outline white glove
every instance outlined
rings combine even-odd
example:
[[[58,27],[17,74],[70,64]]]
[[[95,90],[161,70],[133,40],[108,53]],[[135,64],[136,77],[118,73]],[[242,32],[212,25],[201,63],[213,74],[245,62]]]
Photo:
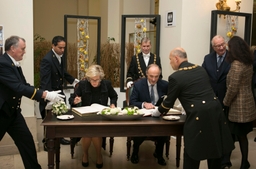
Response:
[[[131,81],[127,83],[127,88],[130,88],[133,84],[133,82]]]
[[[62,91],[60,90],[56,91],[50,91],[52,92],[47,91],[46,98],[44,98],[52,102],[56,102],[59,101],[64,100],[65,96],[61,94],[58,94]]]
[[[76,78],[72,84],[72,85],[75,89],[76,84],[79,83],[79,80],[77,79]]]
[[[47,110],[51,110],[52,108],[52,106],[54,102],[48,102],[45,108]]]
[[[152,113],[152,116],[154,117],[158,117],[162,114],[157,110],[159,109],[155,109]]]

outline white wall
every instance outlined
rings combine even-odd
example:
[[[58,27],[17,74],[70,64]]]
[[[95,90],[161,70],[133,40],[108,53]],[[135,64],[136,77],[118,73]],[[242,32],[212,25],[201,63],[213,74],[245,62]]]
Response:
[[[160,0],[159,9],[159,13],[161,16],[161,32],[160,53],[163,70],[164,79],[167,79],[171,72],[173,71],[169,64],[169,60],[168,58],[170,50],[178,46],[182,47],[187,51],[189,60],[194,63],[201,65],[204,55],[209,52],[210,32],[210,28],[211,10],[216,10],[215,6],[216,0],[209,0],[205,1],[197,0],[192,1],[186,0],[179,1],[175,0]],[[1,0],[0,3],[1,8],[0,13],[0,24],[4,26],[4,39],[12,35],[18,35],[26,39],[27,48],[26,49],[26,53],[22,62],[22,68],[28,82],[33,84],[33,0]],[[116,11],[110,12],[109,10],[109,15],[116,15],[117,13],[128,14],[150,14],[151,6],[148,0],[141,0],[140,3],[136,0],[131,0],[127,1],[121,0],[119,6],[121,6],[120,12]],[[173,9],[176,13],[176,27],[165,28],[165,12]],[[32,101],[23,97],[22,104],[23,114],[26,116],[34,116],[34,105]],[[120,26],[120,20],[115,16],[113,22],[112,20],[110,25],[108,22],[109,35],[117,36],[120,34],[113,32],[118,30],[116,25]],[[253,0],[246,1],[242,1],[241,6],[241,12],[252,13]],[[232,9],[236,8],[234,2],[228,0],[228,4]],[[108,5],[114,4],[114,0],[109,0]],[[113,30],[111,30],[111,24],[113,25]],[[60,34],[63,30],[59,30]],[[110,11],[112,9],[108,7]]]
[[[25,76],[28,83],[33,84],[33,72],[34,68],[33,57],[33,0],[1,0],[0,3],[1,8],[0,13],[0,25],[4,25],[4,40],[9,37],[13,35],[17,35],[24,38],[26,41],[26,53],[23,58],[23,61],[21,61],[21,65]],[[22,114],[25,116],[34,116],[34,101],[31,100],[24,97],[23,96],[21,106],[22,110]]]
[[[203,61],[204,56],[209,53],[210,39],[210,33],[211,11],[216,9],[215,5],[217,1],[215,0],[206,0],[208,1],[196,0],[192,1],[188,0],[176,1],[178,0],[160,0],[159,9],[159,13],[161,16],[161,31],[160,50],[161,62],[163,69],[163,75],[164,79],[168,79],[168,77],[173,71],[169,63],[169,54],[172,49],[179,46],[184,48],[187,52],[189,61],[196,64],[201,65]],[[166,11],[169,11],[172,10],[176,12],[176,27],[165,27],[165,17]],[[252,13],[253,0],[249,0],[241,2],[241,12]],[[239,31],[243,32],[244,23],[239,21],[238,35],[243,37]],[[227,20],[221,19],[218,21],[224,25],[219,25],[223,30],[224,33],[226,29],[225,25]],[[229,1],[228,0],[228,4],[231,8],[231,10],[235,9],[235,2]],[[221,35],[225,36],[225,33]]]

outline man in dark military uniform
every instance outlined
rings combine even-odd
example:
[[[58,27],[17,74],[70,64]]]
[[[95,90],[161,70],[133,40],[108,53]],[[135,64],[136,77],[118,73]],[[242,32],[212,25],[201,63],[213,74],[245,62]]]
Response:
[[[40,64],[40,89],[42,89],[50,91],[57,90],[61,90],[63,95],[63,88],[64,78],[68,82],[74,86],[75,86],[75,84],[79,82],[79,81],[66,72],[66,71],[63,66],[63,56],[62,58],[66,45],[66,43],[64,37],[60,36],[55,36],[52,40],[52,50],[49,51],[42,60]],[[43,120],[45,117],[45,108],[47,104],[46,100],[41,100],[40,103],[40,112]],[[62,139],[61,140],[61,144],[62,144],[66,145],[70,143],[68,140]]]
[[[39,90],[27,83],[22,71],[19,61],[22,60],[26,50],[26,46],[25,39],[17,36],[12,36],[7,38],[5,42],[5,53],[1,56],[0,63],[0,142],[6,133],[10,135],[18,149],[23,161],[24,168],[29,169],[41,169],[41,167],[38,163],[36,151],[34,142],[33,137],[29,129],[21,112],[21,108],[20,107],[22,96],[38,101],[42,98],[54,102],[64,99],[64,95],[61,95],[54,91],[50,92]]]
[[[133,56],[131,60],[129,68],[127,74],[126,82],[127,84],[127,88],[131,87],[134,81],[138,80],[138,79],[146,77],[146,69],[148,65],[153,64],[153,63],[158,65],[160,68],[161,70],[161,66],[160,57],[152,53],[150,53],[151,45],[151,40],[146,37],[141,39],[141,48],[142,52]],[[162,77],[162,73],[160,76],[160,80]]]
[[[231,151],[234,147],[231,134],[228,126],[220,103],[213,91],[207,74],[203,67],[187,62],[187,56],[185,50],[181,48],[175,48],[170,53],[169,59],[172,67],[176,72],[169,76],[169,85],[167,97],[153,114],[153,116],[158,116],[167,113],[173,106],[177,98],[179,99],[186,113],[186,120],[184,126],[184,165],[183,169],[198,169],[200,164],[200,160],[204,160],[207,159],[209,169],[221,169],[221,158],[223,154]]]

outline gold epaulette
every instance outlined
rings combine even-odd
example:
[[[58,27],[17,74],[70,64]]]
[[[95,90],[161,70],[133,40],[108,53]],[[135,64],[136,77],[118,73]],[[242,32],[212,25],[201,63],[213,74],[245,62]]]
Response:
[[[194,66],[185,67],[178,69],[179,71],[184,70],[190,70],[195,68],[199,66],[197,65],[192,65]]]

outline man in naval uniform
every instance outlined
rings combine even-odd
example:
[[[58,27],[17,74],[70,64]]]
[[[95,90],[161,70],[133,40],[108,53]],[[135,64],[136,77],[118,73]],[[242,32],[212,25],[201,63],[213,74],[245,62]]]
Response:
[[[29,169],[41,169],[37,159],[37,155],[34,141],[31,133],[21,112],[21,108],[20,108],[22,96],[24,96],[32,100],[40,101],[38,100],[43,99],[53,102],[63,100],[64,96],[65,95],[57,94],[61,91],[54,91],[50,92],[42,90],[37,89],[33,86],[27,83],[19,62],[23,59],[23,55],[25,54],[26,50],[26,46],[25,39],[18,36],[12,36],[7,38],[5,42],[5,53],[1,56],[0,63],[0,142],[6,133],[10,135],[18,149],[23,161],[24,168]]]
[[[222,106],[214,93],[210,83],[208,75],[205,70],[205,69],[199,66],[188,62],[186,51],[182,48],[175,48],[170,53],[169,57],[171,66],[176,72],[169,76],[169,83],[167,97],[153,114],[153,116],[159,116],[162,114],[166,114],[173,106],[177,98],[179,99],[186,113],[186,119],[183,130],[184,140],[184,169],[198,169],[201,160],[207,160],[209,169],[221,169],[221,156],[231,151],[234,147],[231,134],[224,114],[222,110]]]

